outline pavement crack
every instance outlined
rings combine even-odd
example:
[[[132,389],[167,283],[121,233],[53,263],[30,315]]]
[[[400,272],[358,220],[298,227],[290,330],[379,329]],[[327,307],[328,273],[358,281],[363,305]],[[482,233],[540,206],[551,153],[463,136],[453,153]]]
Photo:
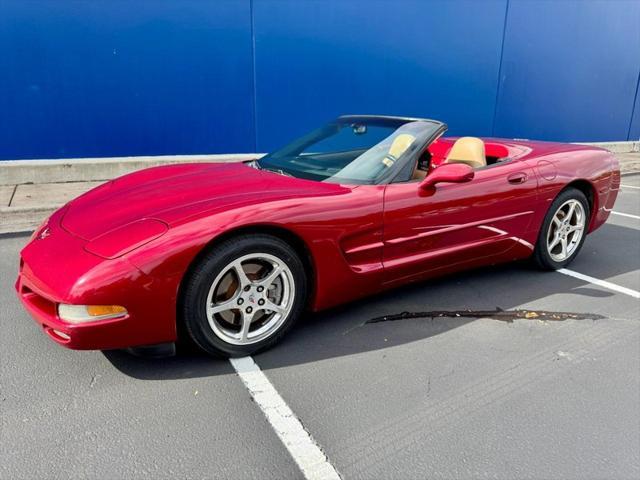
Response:
[[[391,314],[373,318],[364,323],[368,324],[422,318],[430,319],[441,318],[486,318],[511,323],[518,319],[546,321],[587,320],[598,320],[607,318],[601,315],[593,313],[583,313],[561,312],[538,310],[523,310],[519,309],[511,310],[504,310],[499,307],[494,310],[440,310],[417,312],[404,312],[397,314]]]
[[[92,375],[89,385],[89,387],[90,389],[94,387],[97,382],[97,379],[102,375]]]

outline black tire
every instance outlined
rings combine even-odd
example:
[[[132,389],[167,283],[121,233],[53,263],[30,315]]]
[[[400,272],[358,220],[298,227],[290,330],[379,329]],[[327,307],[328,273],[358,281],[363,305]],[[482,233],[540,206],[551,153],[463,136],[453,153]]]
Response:
[[[292,247],[284,241],[274,236],[263,234],[254,234],[230,238],[211,248],[191,271],[183,287],[179,311],[181,320],[186,331],[193,342],[205,352],[216,356],[229,357],[237,357],[251,355],[268,348],[278,342],[300,317],[306,306],[307,292],[307,280],[303,263]],[[235,260],[245,255],[255,253],[264,253],[275,256],[286,264],[292,275],[295,288],[295,292],[292,305],[283,323],[266,338],[250,345],[235,345],[224,340],[214,332],[208,321],[206,311],[207,297],[213,282],[225,267]]]
[[[575,258],[583,246],[586,236],[591,213],[589,203],[583,192],[575,188],[570,187],[562,191],[551,204],[542,224],[532,257],[533,261],[538,268],[545,270],[555,270],[563,268],[571,263]],[[575,248],[567,258],[561,261],[556,261],[550,254],[547,241],[550,225],[558,209],[569,200],[577,200],[582,206],[585,213],[585,223],[583,232],[579,242]]]

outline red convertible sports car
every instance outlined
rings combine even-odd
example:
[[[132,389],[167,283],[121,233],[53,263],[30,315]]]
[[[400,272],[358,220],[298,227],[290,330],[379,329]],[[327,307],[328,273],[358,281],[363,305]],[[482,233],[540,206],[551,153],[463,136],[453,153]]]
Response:
[[[473,137],[445,138],[446,124],[429,119],[345,115],[265,157],[240,163],[200,163],[165,166],[135,172],[102,185],[68,203],[43,223],[23,250],[16,290],[25,307],[55,342],[73,349],[110,349],[157,345],[173,346],[182,332],[206,352],[226,356],[246,356],[275,344],[304,312],[324,309],[406,283],[474,267],[530,257],[542,269],[559,269],[575,259],[587,235],[605,222],[618,194],[620,178],[617,160],[604,149],[579,145]]]

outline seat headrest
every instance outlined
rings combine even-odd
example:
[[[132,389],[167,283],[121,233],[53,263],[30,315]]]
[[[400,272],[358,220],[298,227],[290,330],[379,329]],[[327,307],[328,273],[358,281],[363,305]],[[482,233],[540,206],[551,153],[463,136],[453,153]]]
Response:
[[[383,163],[389,168],[399,157],[403,155],[412,144],[416,138],[414,136],[409,134],[404,133],[399,135],[395,138],[390,146],[387,154],[383,160]]]
[[[448,154],[444,163],[463,163],[467,164],[473,168],[479,168],[487,165],[486,160],[484,143],[481,139],[474,137],[460,137],[454,144]]]

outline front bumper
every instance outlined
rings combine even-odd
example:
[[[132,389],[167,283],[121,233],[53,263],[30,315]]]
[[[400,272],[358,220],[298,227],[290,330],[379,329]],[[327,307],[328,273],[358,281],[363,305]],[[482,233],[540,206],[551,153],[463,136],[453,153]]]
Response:
[[[32,286],[23,276],[19,274],[15,287],[19,298],[25,308],[48,336],[57,343],[70,349],[101,349],[120,348],[128,346],[128,341],[121,342],[116,339],[127,339],[126,331],[131,320],[129,315],[118,319],[77,324],[71,324],[60,319],[57,313],[57,303],[34,291]]]
[[[97,349],[102,350],[124,348],[176,341],[175,302],[175,293],[163,291],[151,277],[143,273],[124,258],[108,260],[96,256],[84,250],[85,241],[65,231],[60,225],[60,217],[64,214],[59,211],[52,216],[48,223],[48,235],[44,238],[35,238],[22,250],[20,270],[15,286],[17,294],[24,307],[52,340],[66,348],[88,350]],[[123,305],[129,314],[121,318],[74,324],[63,321],[58,315],[57,308],[58,303],[86,305]]]

